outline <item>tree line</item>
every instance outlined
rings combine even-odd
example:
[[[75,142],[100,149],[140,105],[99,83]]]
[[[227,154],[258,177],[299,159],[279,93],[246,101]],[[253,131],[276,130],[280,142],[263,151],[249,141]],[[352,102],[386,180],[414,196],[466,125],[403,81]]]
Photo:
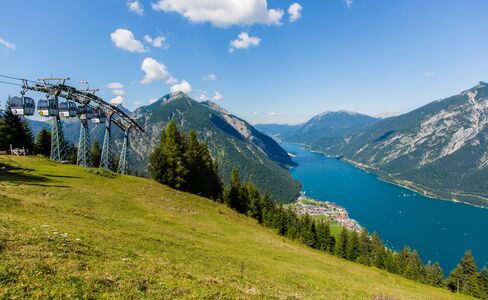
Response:
[[[153,179],[173,188],[204,196],[225,204],[236,211],[255,219],[264,226],[275,229],[278,234],[310,247],[353,262],[375,267],[406,278],[437,287],[445,287],[454,292],[458,292],[472,296],[488,299],[488,270],[485,265],[479,272],[471,251],[467,251],[460,263],[446,279],[439,263],[423,263],[417,251],[406,246],[399,252],[389,249],[375,231],[370,234],[365,228],[360,233],[343,229],[337,237],[331,233],[331,224],[323,220],[316,220],[307,215],[298,215],[292,208],[286,208],[273,200],[268,193],[261,194],[253,183],[241,181],[238,170],[233,168],[229,185],[225,186],[218,174],[217,165],[212,159],[206,145],[198,140],[194,131],[190,131],[187,136],[178,130],[175,122],[171,121],[163,130],[160,143],[150,155],[149,172]]]

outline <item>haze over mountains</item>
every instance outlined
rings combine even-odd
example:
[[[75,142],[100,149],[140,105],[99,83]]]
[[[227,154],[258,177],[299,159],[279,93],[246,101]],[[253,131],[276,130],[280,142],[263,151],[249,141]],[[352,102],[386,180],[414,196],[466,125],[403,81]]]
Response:
[[[488,181],[479,179],[488,177],[488,154],[487,150],[488,128],[488,84],[482,81],[474,87],[451,97],[433,102],[406,114],[381,120],[350,114],[341,130],[337,130],[329,120],[320,115],[303,124],[292,128],[267,125],[256,126],[286,142],[304,143],[329,155],[342,156],[349,160],[386,178],[440,197],[465,201],[477,205],[488,206]],[[360,122],[360,120],[369,120],[369,122]],[[333,114],[345,115],[338,112]]]

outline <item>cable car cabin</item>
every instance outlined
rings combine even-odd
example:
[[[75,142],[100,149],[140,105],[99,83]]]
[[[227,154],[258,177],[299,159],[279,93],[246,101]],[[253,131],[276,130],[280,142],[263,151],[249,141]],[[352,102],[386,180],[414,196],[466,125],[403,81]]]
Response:
[[[56,116],[58,113],[56,102],[54,99],[50,99],[46,100],[39,100],[37,106],[37,108],[39,115],[45,117]]]
[[[106,115],[102,112],[99,112],[95,113],[93,118],[92,121],[92,122],[96,124],[105,123],[106,119]]]
[[[33,99],[28,97],[13,97],[9,99],[9,106],[13,114],[22,116],[23,115],[29,116],[34,114],[35,108],[35,104]]]
[[[68,102],[63,102],[59,104],[59,116],[62,118],[66,118],[75,117],[77,114],[77,109],[76,104],[70,101],[66,101]]]
[[[93,109],[86,106],[79,106],[77,109],[77,114],[79,119],[82,120],[86,120],[91,119],[94,117],[94,113]]]

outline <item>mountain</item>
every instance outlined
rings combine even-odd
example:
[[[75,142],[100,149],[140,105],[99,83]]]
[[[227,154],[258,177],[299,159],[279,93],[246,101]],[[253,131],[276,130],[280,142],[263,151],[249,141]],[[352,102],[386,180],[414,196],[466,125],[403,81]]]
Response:
[[[488,83],[480,82],[477,86],[446,99],[435,101],[406,114],[382,120],[358,132],[332,140],[320,140],[315,147],[333,155],[342,155],[346,158],[389,179],[439,197],[461,200],[477,205],[488,206],[488,179],[488,158]]]
[[[346,135],[368,127],[380,120],[360,113],[345,111],[338,111],[336,112],[326,112],[315,116],[305,123],[298,125],[259,125],[258,128],[280,140],[286,142],[302,143],[310,145],[315,145],[319,140],[338,137]]]
[[[150,180],[129,176],[121,176],[71,165],[60,165],[38,157],[16,157],[0,156],[0,299],[466,299],[466,296],[422,284],[373,268],[350,262],[301,245],[286,238],[221,204],[196,196],[174,190]]]
[[[273,139],[257,130],[247,122],[229,113],[211,101],[201,103],[192,99],[184,93],[173,93],[163,97],[151,105],[139,108],[131,116],[144,128],[145,133],[141,135],[133,135],[132,144],[135,156],[132,161],[140,171],[145,171],[149,155],[154,147],[159,141],[163,127],[171,120],[175,120],[180,129],[184,131],[195,130],[199,138],[205,142],[208,146],[213,158],[217,161],[224,181],[228,182],[232,168],[237,166],[243,179],[254,182],[261,191],[268,190],[276,201],[291,202],[298,196],[300,189],[300,184],[291,177],[288,168],[295,165],[286,151],[279,146]]]

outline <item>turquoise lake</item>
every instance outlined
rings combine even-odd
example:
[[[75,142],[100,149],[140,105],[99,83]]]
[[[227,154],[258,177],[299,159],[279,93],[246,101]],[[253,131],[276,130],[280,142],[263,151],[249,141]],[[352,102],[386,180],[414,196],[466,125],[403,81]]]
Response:
[[[467,249],[472,249],[478,266],[488,265],[488,210],[460,203],[430,198],[399,186],[382,181],[375,175],[366,172],[338,159],[328,157],[322,154],[311,152],[302,146],[291,144],[282,144],[283,148],[297,156],[293,158],[299,165],[291,171],[294,178],[302,182],[303,186],[302,191],[309,197],[323,201],[332,201],[346,208],[352,218],[356,220],[370,231],[377,231],[389,247],[396,250],[401,250],[405,244],[418,250],[424,262],[429,260],[433,262],[438,261],[446,273],[450,272],[457,264]]]

